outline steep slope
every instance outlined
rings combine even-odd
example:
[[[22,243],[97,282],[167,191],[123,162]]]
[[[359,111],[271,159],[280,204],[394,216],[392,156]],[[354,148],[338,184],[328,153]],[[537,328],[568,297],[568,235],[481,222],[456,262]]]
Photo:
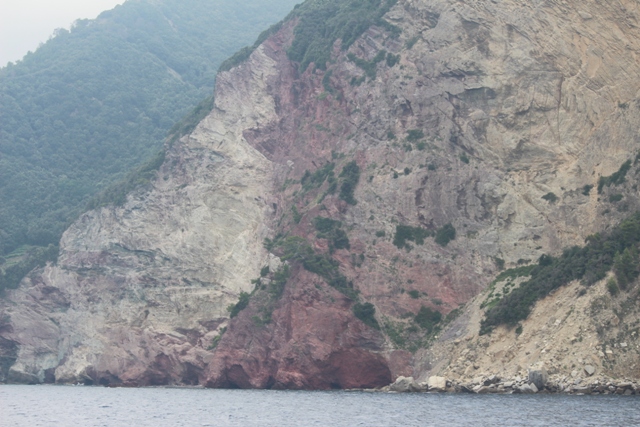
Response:
[[[162,148],[162,143],[171,126],[212,92],[216,70],[228,56],[257,37],[261,30],[281,19],[295,5],[295,0],[279,0],[275,2],[214,0],[160,1],[130,0],[93,20],[77,21],[71,31],[59,30],[49,41],[17,63],[0,69],[0,257],[23,245],[56,245],[63,231],[84,209],[89,199],[109,185],[121,179],[129,170],[150,159]]]
[[[638,151],[640,68],[636,56],[640,49],[636,3],[569,2],[399,1],[378,21],[374,18],[351,44],[332,40],[331,62],[299,69],[303,57],[324,58],[317,46],[308,57],[290,49],[313,23],[314,9],[334,14],[320,22],[339,22],[345,9],[321,9],[332,2],[307,2],[243,62],[218,76],[213,111],[193,132],[171,147],[151,192],[131,194],[125,205],[88,212],[64,234],[59,262],[24,280],[20,289],[9,293],[8,320],[0,335],[13,346],[16,362],[7,372],[9,380],[145,384],[198,383],[218,387],[328,388],[381,386],[401,375],[421,376],[458,368],[444,358],[464,334],[489,342],[502,336],[500,330],[489,338],[476,337],[482,315],[479,295],[501,269],[535,262],[544,254],[559,255],[566,246],[582,245],[588,235],[608,229],[639,208],[634,166],[623,180],[610,179],[598,192],[599,177],[612,175]],[[473,299],[461,316],[430,346],[445,315]],[[521,366],[529,360],[526,345],[510,349]],[[569,311],[574,301],[563,292],[559,310]],[[365,2],[343,3],[356,12]],[[224,307],[236,301],[230,321]]]

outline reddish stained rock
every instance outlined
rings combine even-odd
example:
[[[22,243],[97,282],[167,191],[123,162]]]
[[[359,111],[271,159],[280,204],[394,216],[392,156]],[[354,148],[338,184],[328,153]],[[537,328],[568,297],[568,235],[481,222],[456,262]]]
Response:
[[[212,357],[203,382],[209,387],[225,388],[325,389],[350,388],[372,388],[387,385],[392,381],[391,370],[382,352],[384,339],[380,332],[367,326],[355,317],[350,310],[352,301],[324,283],[316,276],[299,268],[289,282],[284,294],[272,315],[272,322],[265,326],[257,325],[252,318],[259,312],[254,302],[229,324],[229,328]]]

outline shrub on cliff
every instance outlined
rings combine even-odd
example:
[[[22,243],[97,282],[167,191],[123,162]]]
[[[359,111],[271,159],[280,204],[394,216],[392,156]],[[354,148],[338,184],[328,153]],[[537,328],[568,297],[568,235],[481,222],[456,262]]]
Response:
[[[315,227],[318,232],[317,237],[329,240],[329,248],[331,254],[336,249],[350,249],[350,243],[347,234],[342,228],[342,223],[339,221],[333,220],[329,218],[320,217],[316,217],[313,221]]]
[[[635,246],[630,247],[621,252],[616,253],[614,260],[613,270],[616,276],[620,288],[626,289],[630,283],[634,281],[639,276],[639,266],[638,252]]]
[[[622,164],[619,170],[610,176],[600,176],[598,184],[598,194],[602,193],[605,186],[608,187],[612,185],[619,185],[624,183],[626,175],[630,169],[633,161],[629,160]]]
[[[450,241],[455,240],[456,236],[456,231],[452,224],[450,223],[437,230],[435,237],[435,242],[444,247],[447,246]]]
[[[419,245],[423,245],[425,238],[433,236],[432,232],[426,229],[419,227],[415,227],[404,225],[396,225],[396,232],[393,240],[393,244],[400,249],[407,247],[407,241],[412,241]]]
[[[353,305],[352,310],[355,316],[367,325],[375,329],[380,330],[380,326],[375,317],[375,307],[370,303],[357,303]]]
[[[426,329],[428,333],[431,333],[436,325],[441,322],[442,318],[442,314],[440,312],[436,311],[424,306],[423,305],[418,313],[414,318],[414,320],[421,328]]]
[[[339,198],[347,202],[348,204],[355,205],[357,202],[354,197],[354,192],[357,185],[359,181],[360,175],[360,169],[355,161],[351,161],[345,165],[339,176],[342,178],[342,185],[341,183]]]
[[[237,303],[229,305],[227,309],[230,314],[230,318],[234,318],[243,310],[247,307],[249,303],[250,295],[246,292],[241,292]]]
[[[566,249],[560,257],[545,256],[540,258],[539,264],[531,268],[530,279],[515,289],[487,311],[481,325],[480,334],[489,333],[496,325],[505,324],[513,326],[527,318],[534,304],[554,290],[574,280],[580,280],[586,285],[591,285],[605,278],[609,270],[619,271],[623,281],[628,283],[637,277],[639,264],[636,247],[640,241],[640,213],[637,213],[623,221],[607,234],[597,234],[587,237],[585,246],[581,248],[576,246]],[[509,270],[501,274],[508,274]]]

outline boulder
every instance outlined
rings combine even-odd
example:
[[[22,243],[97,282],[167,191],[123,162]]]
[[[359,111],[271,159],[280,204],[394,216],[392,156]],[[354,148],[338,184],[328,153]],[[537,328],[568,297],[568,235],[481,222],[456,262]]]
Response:
[[[536,392],[538,390],[534,391],[530,384],[524,384],[522,385],[516,389],[518,393],[527,394],[531,394]]]
[[[500,382],[500,378],[495,375],[491,375],[491,376],[485,379],[483,383],[483,385],[488,386],[494,384],[498,384],[496,383]]]
[[[548,382],[548,374],[546,370],[542,365],[540,367],[529,369],[528,376],[529,383],[535,384],[538,390],[542,390]]]
[[[413,392],[420,391],[420,387],[414,379],[413,377],[409,377],[399,376],[394,383],[389,386],[389,390],[395,392]]]
[[[584,368],[584,372],[589,376],[591,376],[595,374],[596,370],[592,365],[585,365]]]
[[[431,376],[428,380],[428,390],[430,391],[441,392],[446,391],[447,386],[447,382],[446,378],[437,376]]]

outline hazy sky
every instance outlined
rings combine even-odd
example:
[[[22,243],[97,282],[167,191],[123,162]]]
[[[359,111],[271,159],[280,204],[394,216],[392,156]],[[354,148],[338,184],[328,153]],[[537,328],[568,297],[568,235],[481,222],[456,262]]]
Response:
[[[0,0],[0,67],[5,66],[10,61],[15,61],[22,58],[29,50],[34,51],[41,42],[46,42],[56,28],[64,28],[69,29],[71,23],[78,19],[88,18],[92,19],[98,16],[100,12],[111,9],[117,5],[122,4],[125,0]]]

